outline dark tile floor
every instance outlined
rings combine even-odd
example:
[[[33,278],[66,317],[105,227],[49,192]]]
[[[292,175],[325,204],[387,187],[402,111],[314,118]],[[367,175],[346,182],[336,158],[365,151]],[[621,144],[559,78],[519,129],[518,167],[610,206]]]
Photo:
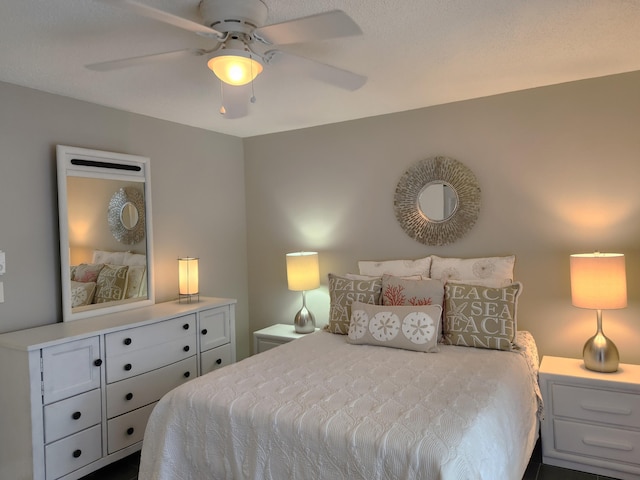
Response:
[[[539,440],[529,464],[522,480],[616,480],[611,478],[542,464],[542,458]],[[85,477],[81,480],[137,480],[137,476],[140,454],[135,453]]]

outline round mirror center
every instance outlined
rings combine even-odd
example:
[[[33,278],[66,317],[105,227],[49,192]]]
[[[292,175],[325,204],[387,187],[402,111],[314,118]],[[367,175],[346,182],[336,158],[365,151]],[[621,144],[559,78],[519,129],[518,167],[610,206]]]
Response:
[[[139,214],[136,206],[131,202],[127,202],[123,204],[120,214],[120,220],[123,226],[128,230],[133,230],[138,223],[139,219]]]
[[[439,222],[445,221],[452,217],[458,206],[458,196],[454,188],[448,183],[441,181],[435,181],[426,185],[420,192],[418,196],[418,207],[424,216],[430,221]]]

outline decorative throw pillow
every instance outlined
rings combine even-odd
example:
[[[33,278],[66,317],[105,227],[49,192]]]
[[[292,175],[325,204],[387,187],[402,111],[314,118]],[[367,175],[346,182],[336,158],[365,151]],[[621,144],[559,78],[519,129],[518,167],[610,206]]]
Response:
[[[415,260],[403,260],[377,261],[358,261],[359,271],[361,275],[381,276],[385,274],[397,276],[406,276],[419,275],[425,277],[430,277],[431,256]]]
[[[333,274],[328,274],[329,284],[330,304],[329,319],[329,323],[325,329],[333,333],[347,335],[349,328],[351,312],[350,306],[354,302],[358,302],[374,304],[378,304],[380,299],[382,280],[378,277],[368,280],[363,280],[351,279]]]
[[[128,266],[109,265],[105,265],[98,276],[97,282],[97,288],[94,303],[102,303],[124,299],[127,285],[127,280]]]
[[[522,291],[522,283],[516,282],[508,286],[495,288],[477,285],[472,285],[457,283],[447,283],[445,287],[445,300],[443,334],[443,343],[453,345],[503,350],[512,350],[517,331],[517,305],[519,296]]]
[[[125,294],[125,298],[136,298],[141,296],[142,285],[143,279],[146,283],[146,275],[145,277],[146,266],[136,265],[134,266],[129,266],[128,270],[127,289]]]
[[[422,279],[416,280],[397,277],[385,274],[382,278],[382,305],[436,305],[443,306],[444,286],[443,282],[433,279]]]
[[[487,257],[463,259],[459,258],[445,258],[432,255],[431,273],[429,277],[446,282],[453,280],[467,283],[471,283],[493,287],[498,287],[510,285],[513,281],[514,276],[513,273],[515,261],[515,255],[500,257]]]
[[[117,265],[124,265],[124,260],[126,252],[114,252],[99,250],[94,250],[92,259],[93,263],[97,263]]]
[[[440,319],[442,308],[437,305],[409,306],[380,306],[353,302],[351,318],[347,341],[353,344],[377,345],[423,352],[438,352],[437,344],[439,336]]]
[[[94,296],[96,289],[96,282],[83,282],[71,281],[71,294],[72,308],[89,305],[93,302]]]
[[[105,265],[101,263],[97,264],[86,264],[82,263],[76,267],[72,278],[73,281],[82,282],[96,282],[100,272]]]

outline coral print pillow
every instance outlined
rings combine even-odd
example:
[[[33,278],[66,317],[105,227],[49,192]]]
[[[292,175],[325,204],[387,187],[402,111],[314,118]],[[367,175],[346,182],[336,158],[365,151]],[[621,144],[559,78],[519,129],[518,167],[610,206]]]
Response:
[[[443,305],[444,289],[444,285],[442,281],[431,279],[411,280],[389,275],[384,275],[382,279],[382,305],[412,305],[416,306],[423,305]]]
[[[445,307],[443,331],[443,343],[453,345],[502,350],[512,350],[517,331],[517,303],[522,290],[522,284],[517,282],[508,286],[495,288],[473,285],[453,283],[447,283],[445,290]]]
[[[383,346],[423,352],[438,352],[437,344],[439,335],[440,318],[442,309],[439,305],[411,306],[384,306],[367,304],[356,302],[351,306],[351,318],[347,341],[353,344],[362,344]]]

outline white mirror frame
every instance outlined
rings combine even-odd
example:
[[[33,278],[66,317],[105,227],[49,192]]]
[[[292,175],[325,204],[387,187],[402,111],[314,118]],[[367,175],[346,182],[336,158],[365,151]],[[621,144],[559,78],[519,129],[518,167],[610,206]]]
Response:
[[[62,145],[57,145],[58,203],[59,213],[62,307],[63,322],[70,321],[137,308],[155,304],[153,274],[153,249],[151,215],[151,198],[149,158],[140,156],[100,151]],[[146,224],[145,240],[146,244],[147,296],[144,298],[98,304],[95,308],[73,311],[71,297],[70,258],[67,182],[67,177],[80,177],[113,180],[121,180],[127,182],[138,182],[143,186]],[[104,206],[105,222],[107,221],[107,205]]]

